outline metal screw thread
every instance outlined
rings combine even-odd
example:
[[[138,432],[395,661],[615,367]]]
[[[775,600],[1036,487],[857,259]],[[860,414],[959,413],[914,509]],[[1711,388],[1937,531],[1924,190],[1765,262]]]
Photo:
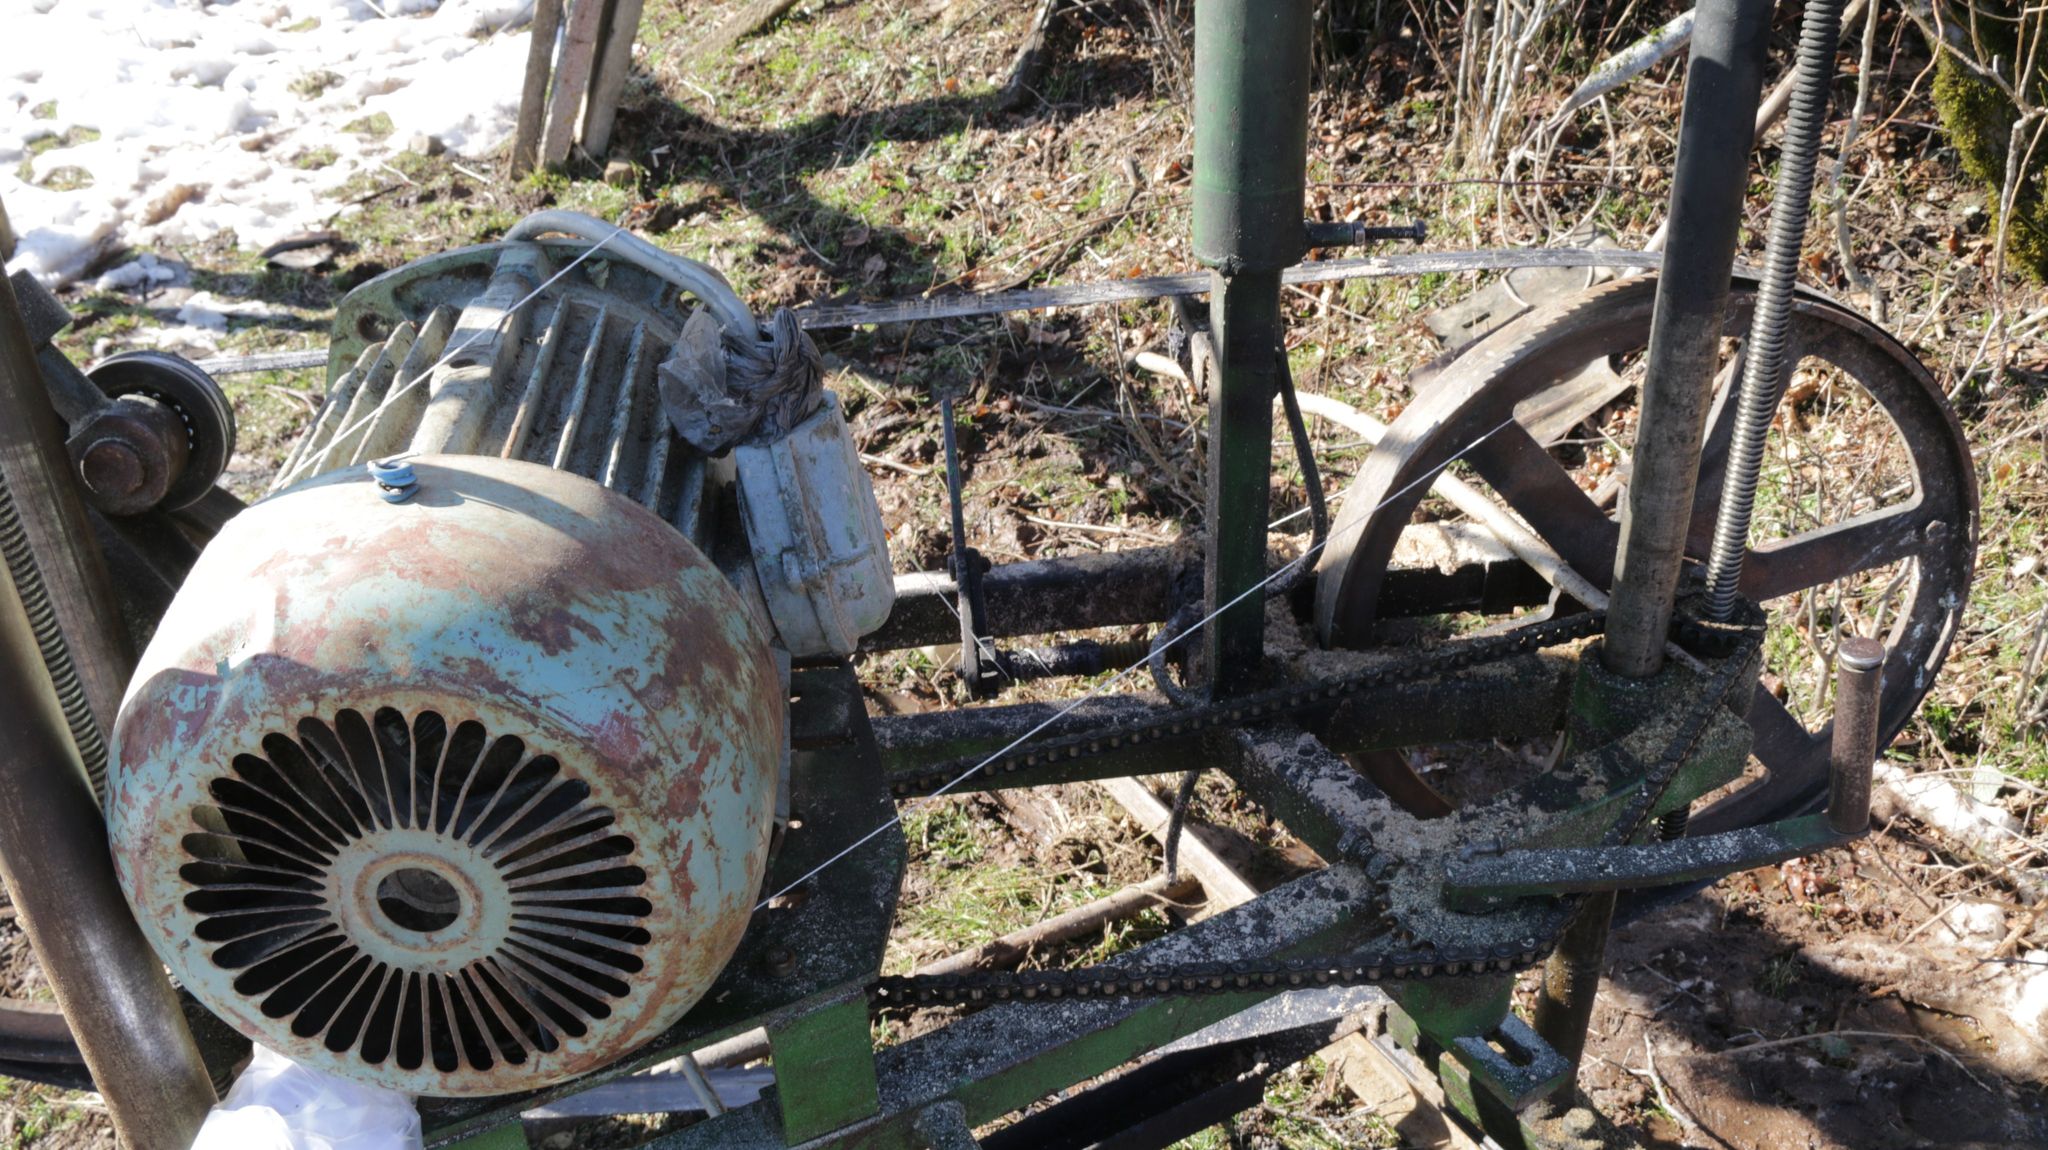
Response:
[[[1795,68],[1797,77],[1790,102],[1777,184],[1775,188],[1763,270],[1746,347],[1746,358],[1715,533],[1707,567],[1707,612],[1717,622],[1733,617],[1766,439],[1792,367],[1785,354],[1797,265],[1802,249],[1841,25],[1842,0],[1809,0],[1804,12]]]
[[[71,658],[45,584],[36,563],[4,474],[0,474],[0,561],[4,561],[28,617],[39,652],[56,693],[63,716],[85,766],[95,796],[104,799],[108,752]]]

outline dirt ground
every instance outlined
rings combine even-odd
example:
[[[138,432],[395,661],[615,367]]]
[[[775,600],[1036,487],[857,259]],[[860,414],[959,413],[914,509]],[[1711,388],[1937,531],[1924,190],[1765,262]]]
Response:
[[[2038,918],[2044,832],[2035,803],[2048,779],[2048,580],[2039,525],[2048,505],[2042,287],[1997,271],[1985,191],[1964,178],[1928,104],[1926,43],[1887,5],[1879,16],[1866,115],[1845,171],[1845,244],[1817,217],[1801,276],[1884,320],[1928,365],[1974,445],[1983,513],[1979,570],[1948,668],[1888,759],[1915,772],[1962,780],[2013,821],[2005,846],[1975,848],[1894,810],[1865,845],[1733,878],[1617,930],[1582,1084],[1599,1109],[1648,1144],[1739,1149],[2048,1146],[2048,926]],[[1091,0],[1054,22],[1049,71],[1019,108],[997,104],[1031,6],[940,0],[809,0],[718,59],[689,61],[688,44],[743,4],[650,0],[614,154],[514,185],[424,154],[394,154],[390,179],[351,190],[335,262],[309,271],[276,268],[227,245],[164,254],[188,272],[152,295],[76,292],[66,348],[83,360],[144,340],[195,289],[272,304],[272,318],[235,322],[228,351],[308,347],[346,290],[413,257],[495,237],[527,210],[550,205],[597,213],[721,268],[756,308],[965,288],[1083,282],[1193,269],[1187,237],[1192,157],[1187,0]],[[880,499],[898,571],[938,568],[948,545],[936,394],[959,394],[970,541],[996,562],[1149,546],[1200,533],[1204,401],[1182,381],[1146,370],[1138,353],[1167,351],[1164,308],[1131,306],[823,334],[820,340]],[[1484,165],[1467,159],[1455,89],[1459,18],[1449,5],[1350,5],[1319,40],[1307,211],[1322,218],[1428,222],[1431,249],[1552,244],[1585,224],[1632,248],[1648,240],[1663,214],[1684,68],[1670,61],[1542,139],[1530,135],[1596,61],[1680,10],[1588,1],[1558,18],[1506,111],[1510,145]],[[1106,894],[1159,869],[1158,847],[1091,787],[1021,797],[945,799],[907,814],[914,863],[888,968],[903,970]],[[1418,394],[1407,375],[1442,352],[1424,317],[1485,287],[1486,277],[1440,275],[1290,290],[1288,355],[1299,386],[1392,421]],[[1826,371],[1797,377],[1766,480],[1766,523],[1790,529],[1899,499],[1900,459],[1873,413]],[[1191,1147],[1397,1145],[1392,1129],[1346,1093],[1337,1066],[1318,1059],[1279,1076],[1261,1109],[1189,1141]],[[1824,714],[1828,636],[1884,617],[1892,568],[1775,603],[1770,680],[1795,709]],[[320,374],[231,377],[242,437],[228,485],[258,495],[320,398]],[[1279,882],[1316,861],[1247,799],[1213,776],[1194,807],[1258,884]],[[0,1094],[0,1148],[111,1145],[94,1097],[13,1085]],[[943,648],[862,661],[874,711],[922,710],[963,701]],[[1557,449],[1590,491],[1625,473],[1634,409],[1625,399],[1593,415]],[[1326,492],[1335,499],[1370,450],[1356,435],[1317,422],[1313,438]],[[1171,929],[1170,916],[1154,912],[1034,961],[1088,962]],[[549,1148],[635,1145],[655,1128],[619,1123],[532,1131]],[[1743,258],[1760,253],[1776,136],[1756,155]],[[1852,44],[1839,62],[1825,178],[1860,83]],[[1276,517],[1303,507],[1301,472],[1280,452],[1271,494]],[[1428,778],[1452,779],[1476,749],[1434,746],[1411,753]],[[0,924],[10,994],[38,994],[11,924]],[[1797,11],[1779,13],[1771,76],[1789,59]],[[884,1020],[877,1038],[896,1042],[939,1017]],[[1014,697],[1051,697],[1074,688],[1033,685]]]

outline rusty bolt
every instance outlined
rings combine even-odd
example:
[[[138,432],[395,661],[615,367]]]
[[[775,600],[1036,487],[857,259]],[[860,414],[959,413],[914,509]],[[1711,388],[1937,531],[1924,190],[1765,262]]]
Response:
[[[777,947],[766,953],[765,962],[771,974],[777,977],[786,977],[795,972],[797,963],[795,954],[786,947]]]
[[[147,466],[133,445],[116,438],[109,437],[93,441],[82,454],[79,463],[81,478],[89,490],[98,495],[110,498],[121,498],[133,495],[142,488],[147,478]]]
[[[150,509],[163,499],[184,468],[188,457],[187,432],[175,411],[160,402],[141,395],[127,395],[113,401],[83,417],[74,427],[68,444],[76,473],[88,502],[99,511],[112,515],[133,515]]]

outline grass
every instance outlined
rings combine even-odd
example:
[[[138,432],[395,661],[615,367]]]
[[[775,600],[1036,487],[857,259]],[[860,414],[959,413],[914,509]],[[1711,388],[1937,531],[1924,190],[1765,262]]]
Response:
[[[1288,1150],[1389,1150],[1404,1145],[1399,1135],[1388,1123],[1367,1110],[1350,1105],[1335,1069],[1320,1056],[1315,1056],[1279,1072],[1269,1080],[1260,1106],[1230,1122],[1200,1132],[1174,1144],[1173,1150],[1230,1150],[1243,1145],[1280,1147]]]
[[[95,1134],[106,1146],[112,1146],[111,1129],[103,1106],[95,1095],[57,1091],[12,1079],[0,1079],[0,1148],[7,1150],[31,1150],[36,1147],[60,1144],[87,1146],[95,1144]]]

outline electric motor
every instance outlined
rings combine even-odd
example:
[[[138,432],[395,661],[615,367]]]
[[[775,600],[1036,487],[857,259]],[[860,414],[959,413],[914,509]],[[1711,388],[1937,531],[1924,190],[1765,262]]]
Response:
[[[108,812],[118,874],[139,919],[184,988],[247,1034],[293,1058],[414,1093],[469,1096],[537,1087],[604,1066],[672,1025],[716,980],[753,914],[782,797],[790,659],[847,653],[886,617],[894,595],[879,513],[815,351],[786,312],[759,326],[716,274],[582,217],[546,212],[498,244],[430,258],[363,285],[337,310],[330,397],[268,496],[234,518],[208,546],[158,626],[115,724]],[[568,230],[583,242],[539,241],[539,232]]]
[[[633,503],[583,478],[520,462],[464,457],[414,459],[413,494],[396,504],[365,474],[334,474],[245,511],[208,547],[144,656],[116,727],[110,817],[119,876],[139,918],[182,984],[241,1029],[290,1056],[417,1093],[460,1095],[539,1085],[597,1067],[668,1026],[708,988],[743,933],[765,869],[785,703],[766,637],[721,573],[686,540]]]

